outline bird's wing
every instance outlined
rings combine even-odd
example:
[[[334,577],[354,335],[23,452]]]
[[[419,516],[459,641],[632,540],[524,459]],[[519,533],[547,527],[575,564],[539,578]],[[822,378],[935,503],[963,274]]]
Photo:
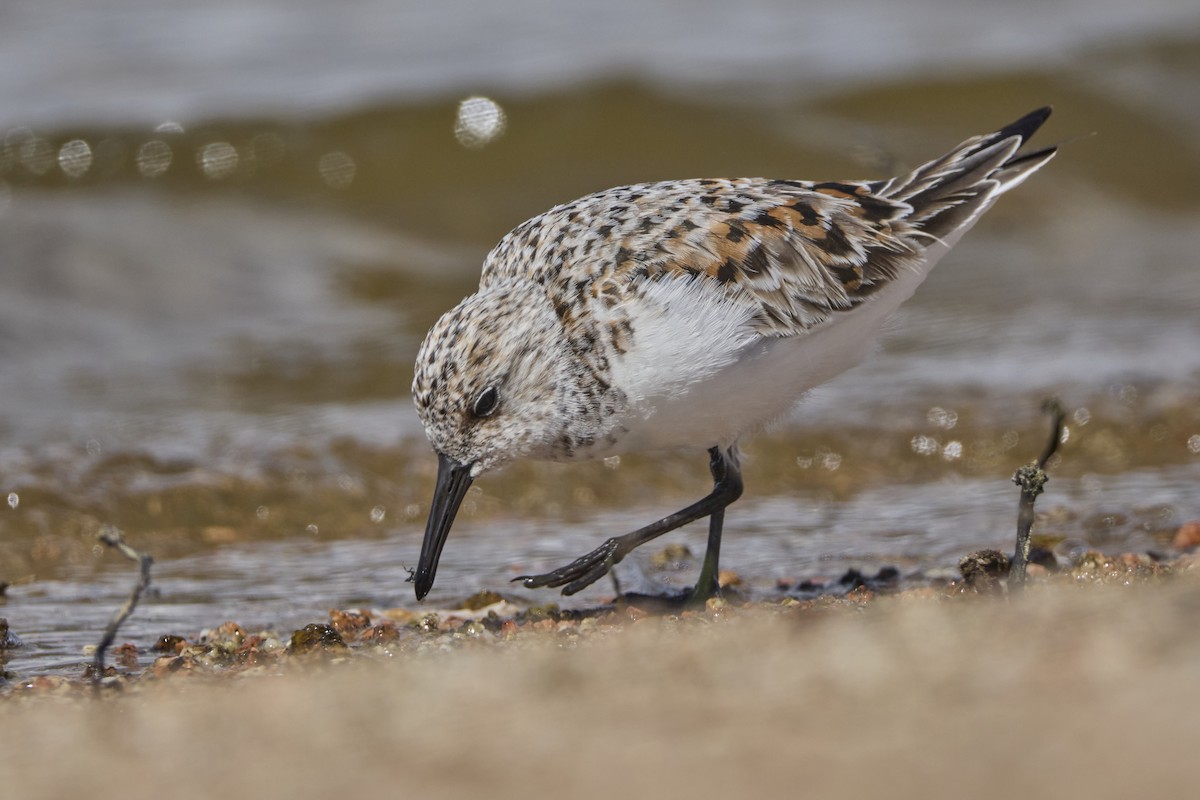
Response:
[[[671,276],[693,276],[719,282],[736,301],[753,305],[753,326],[765,335],[786,336],[807,332],[869,300],[907,270],[924,271],[1002,194],[1052,158],[1055,148],[1017,156],[1017,150],[1050,114],[1043,108],[994,133],[974,137],[906,176],[885,181],[814,182],[759,179],[690,180],[617,187],[553,209],[521,225],[499,243],[486,260],[482,285],[518,276],[544,284],[555,303],[582,309],[593,299],[615,303],[642,283]]]

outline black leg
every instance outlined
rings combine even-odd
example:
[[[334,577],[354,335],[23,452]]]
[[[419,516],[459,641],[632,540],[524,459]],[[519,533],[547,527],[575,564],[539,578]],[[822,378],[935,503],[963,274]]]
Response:
[[[709,518],[709,532],[706,551],[699,578],[688,600],[688,605],[702,605],[711,597],[719,595],[719,585],[718,581],[720,548],[725,509],[723,507],[713,512]],[[714,482],[714,493],[727,479],[731,469],[735,474],[735,478],[740,488],[741,480],[737,467],[714,447],[710,452],[710,469]]]
[[[629,534],[608,539],[598,548],[563,567],[545,574],[515,578],[529,588],[554,587],[563,586],[563,595],[574,594],[600,578],[634,549],[657,537],[703,517],[711,516],[709,542],[700,579],[710,584],[710,595],[716,581],[716,570],[725,507],[740,497],[744,488],[740,472],[730,452],[714,447],[709,450],[710,466],[714,481],[712,492],[692,505]],[[699,585],[693,596],[700,591]]]

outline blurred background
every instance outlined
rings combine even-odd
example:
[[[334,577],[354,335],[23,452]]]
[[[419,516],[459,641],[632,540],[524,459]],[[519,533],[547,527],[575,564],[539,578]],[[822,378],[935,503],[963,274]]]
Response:
[[[1059,158],[988,213],[899,314],[877,357],[810,396],[787,423],[750,443],[746,496],[730,514],[724,563],[765,595],[778,580],[895,563],[907,574],[948,568],[971,546],[1009,547],[1017,503],[1011,470],[1036,456],[1048,432],[1040,400],[1056,393],[1069,408],[1068,436],[1045,499],[1040,530],[1063,555],[1085,547],[1164,549],[1181,521],[1200,515],[1200,265],[1200,5],[1182,0],[972,2],[871,0],[804,6],[782,0],[578,3],[217,0],[0,1],[0,501],[0,581],[12,582],[2,612],[43,658],[73,657],[76,630],[93,630],[128,583],[127,567],[94,545],[100,525],[116,525],[158,558],[159,597],[139,613],[143,631],[189,630],[234,616],[248,626],[310,621],[332,605],[414,605],[404,568],[415,563],[435,467],[409,401],[413,355],[428,325],[476,285],[482,257],[509,228],[554,204],[621,183],[685,177],[877,178],[906,169],[1046,103],[1057,109],[1036,144],[1065,143]],[[443,558],[435,602],[551,568],[706,491],[705,458],[693,454],[567,466],[523,465],[474,488]],[[621,574],[635,587],[688,582],[695,566],[682,558],[678,574],[632,558]],[[702,552],[703,530],[676,536]],[[558,595],[514,590],[542,603]],[[603,583],[582,600],[612,594]]]

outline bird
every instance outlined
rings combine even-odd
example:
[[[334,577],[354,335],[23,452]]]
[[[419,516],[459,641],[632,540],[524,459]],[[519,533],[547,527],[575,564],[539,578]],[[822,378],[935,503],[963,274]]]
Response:
[[[639,451],[690,450],[707,452],[713,487],[701,500],[633,532],[609,538],[593,551],[550,573],[517,577],[527,588],[554,587],[569,596],[598,580],[640,544],[707,516],[709,528],[706,553],[689,602],[701,603],[719,592],[717,578],[725,509],[743,494],[739,444],[786,413],[811,389],[863,360],[883,323],[915,290],[936,263],[1001,195],[1020,184],[1055,156],[1055,145],[1023,154],[1020,149],[1052,112],[1045,106],[992,133],[975,136],[906,175],[883,180],[815,181],[758,178],[673,180],[613,187],[555,207],[515,227],[485,256],[479,288],[434,323],[418,350],[412,393],[419,419],[439,461],[434,494],[413,582],[418,602],[430,593],[445,543],[465,494],[476,478],[521,459],[571,462]]]

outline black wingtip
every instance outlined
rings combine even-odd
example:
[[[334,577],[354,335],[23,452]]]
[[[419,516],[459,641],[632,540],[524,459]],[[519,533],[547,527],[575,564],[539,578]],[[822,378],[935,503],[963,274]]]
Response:
[[[1058,145],[1052,145],[1036,151],[1020,155],[1006,162],[1004,166],[1007,168],[1017,166],[1035,161],[1044,159],[1055,154],[1058,149]]]
[[[1028,140],[1042,125],[1051,114],[1053,110],[1051,106],[1044,106],[1026,115],[998,131],[994,137],[998,141],[1017,135],[1023,143]]]

